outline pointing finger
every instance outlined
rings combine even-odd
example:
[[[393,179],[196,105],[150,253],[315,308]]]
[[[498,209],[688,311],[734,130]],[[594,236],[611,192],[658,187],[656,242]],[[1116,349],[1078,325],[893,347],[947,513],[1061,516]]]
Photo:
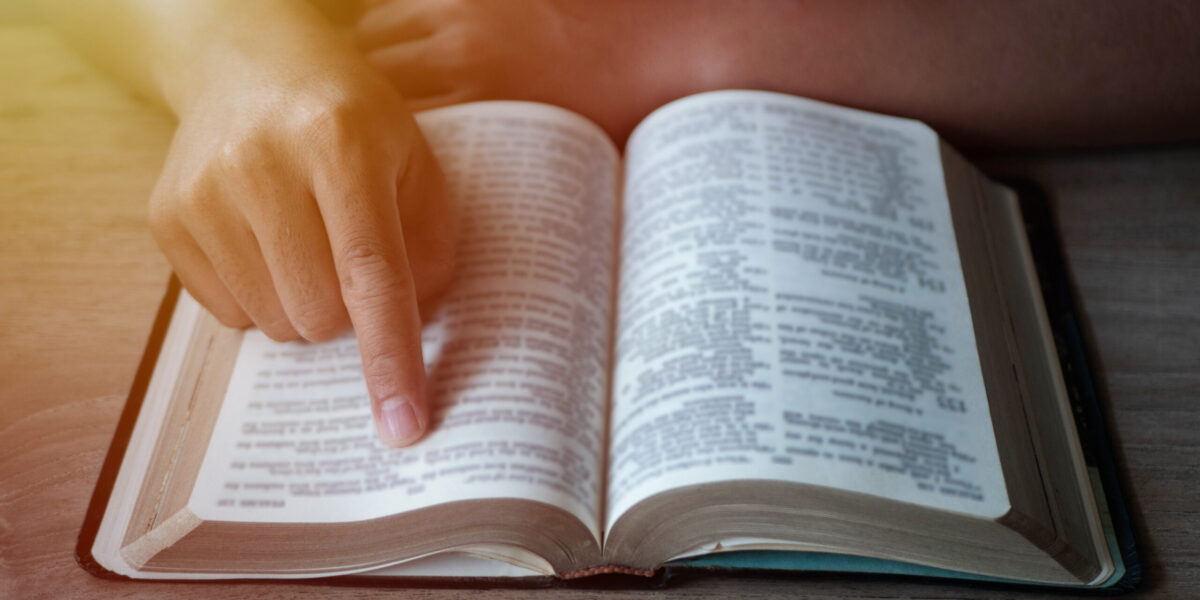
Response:
[[[343,301],[358,338],[365,378],[380,436],[389,446],[405,446],[415,442],[423,433],[428,421],[428,410],[424,390],[425,376],[421,345],[421,323],[396,200],[395,177],[351,156],[343,156],[337,169],[319,175],[314,184],[319,208],[326,227]]]

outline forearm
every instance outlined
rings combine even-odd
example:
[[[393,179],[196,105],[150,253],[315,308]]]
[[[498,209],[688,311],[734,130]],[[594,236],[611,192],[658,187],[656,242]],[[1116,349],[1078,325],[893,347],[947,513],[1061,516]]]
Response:
[[[645,48],[632,85],[648,89],[629,116],[681,95],[716,88],[771,89],[877,111],[920,118],[961,142],[1029,146],[1069,146],[1170,140],[1200,136],[1200,70],[1200,6],[1168,0],[1138,2],[1096,1],[1086,3],[1013,0],[998,3],[941,1],[873,2],[837,0],[730,2],[719,0],[667,0],[626,12],[647,39],[634,41]]]
[[[41,0],[44,14],[85,57],[118,76],[138,92],[168,106],[181,116],[198,97],[218,83],[244,78],[301,76],[299,58],[331,44],[344,45],[319,14],[303,0],[256,0],[250,3],[233,0],[186,0],[172,3],[152,0]]]

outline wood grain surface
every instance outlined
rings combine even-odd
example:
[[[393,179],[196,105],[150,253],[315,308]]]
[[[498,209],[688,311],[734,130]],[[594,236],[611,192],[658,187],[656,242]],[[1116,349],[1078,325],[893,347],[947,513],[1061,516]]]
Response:
[[[169,273],[145,226],[145,203],[170,140],[173,123],[168,115],[128,95],[37,25],[0,25],[0,598],[323,597],[395,597],[398,591],[303,584],[120,583],[96,579],[75,565],[75,539]],[[1147,569],[1147,583],[1136,595],[1151,597],[1200,597],[1200,220],[1200,145],[1110,152],[993,157],[982,163],[993,173],[1029,176],[1044,184],[1058,209],[1069,262],[1100,359],[1100,383],[1109,401]],[[638,592],[640,597],[890,597],[982,598],[1029,595],[945,584],[849,576],[811,576],[795,578],[717,578],[689,581],[662,591]],[[624,596],[628,591],[561,589],[535,593],[564,598]],[[398,595],[416,598],[467,598],[478,591],[410,589]],[[529,590],[497,590],[494,596],[514,598],[531,596]]]

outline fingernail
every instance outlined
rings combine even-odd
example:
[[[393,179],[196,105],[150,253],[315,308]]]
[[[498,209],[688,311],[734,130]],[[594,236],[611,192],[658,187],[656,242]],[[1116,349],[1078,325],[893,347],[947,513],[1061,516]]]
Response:
[[[380,432],[386,443],[393,446],[403,446],[415,441],[422,433],[423,427],[411,402],[401,399],[387,399],[380,406]]]

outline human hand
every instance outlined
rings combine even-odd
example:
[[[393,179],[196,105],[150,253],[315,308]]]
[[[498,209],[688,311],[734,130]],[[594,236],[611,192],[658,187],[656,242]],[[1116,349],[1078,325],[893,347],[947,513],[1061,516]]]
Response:
[[[610,18],[606,13],[611,7],[609,2],[558,2],[547,0],[393,0],[377,4],[360,19],[355,37],[371,63],[379,69],[405,97],[414,111],[481,99],[520,99],[544,102],[568,108],[593,119],[619,140],[644,112],[637,96],[654,92],[652,87],[638,83],[651,64],[634,34],[648,28],[644,23],[626,23],[635,16],[634,10],[614,11]]]
[[[307,38],[304,55],[267,49],[248,54],[253,60],[221,58],[218,77],[206,77],[206,84],[177,108],[181,121],[150,202],[150,229],[187,289],[223,323],[237,328],[254,324],[275,340],[328,340],[353,324],[361,351],[364,374],[380,436],[391,446],[409,445],[421,436],[428,422],[418,305],[451,278],[454,222],[440,170],[400,97],[353,49],[321,38]]]

